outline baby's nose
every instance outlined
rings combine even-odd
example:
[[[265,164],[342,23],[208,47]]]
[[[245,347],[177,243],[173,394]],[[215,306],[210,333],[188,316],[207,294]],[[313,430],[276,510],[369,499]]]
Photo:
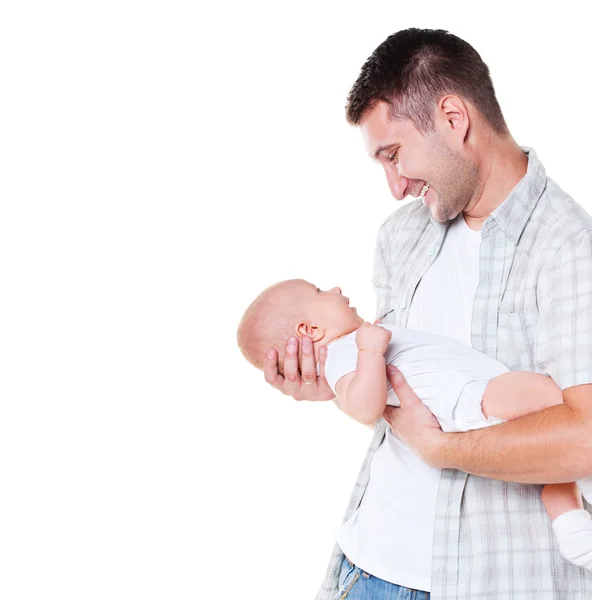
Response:
[[[336,292],[342,295],[342,292],[340,287],[335,287],[330,290],[332,292]]]

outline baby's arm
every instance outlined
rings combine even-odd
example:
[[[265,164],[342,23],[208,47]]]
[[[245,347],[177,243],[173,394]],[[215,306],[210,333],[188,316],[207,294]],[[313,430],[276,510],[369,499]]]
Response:
[[[487,417],[491,416],[506,420],[513,419],[563,403],[562,393],[560,389],[550,377],[538,373],[530,372],[515,371],[502,374],[489,381],[483,395],[482,406],[482,412]]]
[[[384,355],[391,336],[391,331],[380,326],[364,323],[358,330],[356,334],[356,342],[358,349],[356,371],[343,376],[337,383],[335,389],[341,409],[347,414],[363,424],[373,424],[382,417],[386,404],[388,382],[386,376],[386,367]]]

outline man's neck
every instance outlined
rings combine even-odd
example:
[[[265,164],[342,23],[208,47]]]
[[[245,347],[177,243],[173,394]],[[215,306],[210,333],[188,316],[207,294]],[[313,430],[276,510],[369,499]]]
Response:
[[[520,180],[525,176],[528,166],[528,157],[512,138],[508,137],[498,141],[488,148],[487,154],[483,156],[482,175],[482,189],[478,191],[478,199],[462,212],[468,226],[474,230],[480,230],[484,222],[497,207],[501,205]]]

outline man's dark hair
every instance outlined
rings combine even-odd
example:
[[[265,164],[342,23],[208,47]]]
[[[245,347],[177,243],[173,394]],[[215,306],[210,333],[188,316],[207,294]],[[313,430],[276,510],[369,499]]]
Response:
[[[447,31],[411,28],[394,33],[378,46],[362,67],[361,72],[349,93],[346,109],[348,123],[358,125],[366,111],[381,101],[389,103],[391,119],[401,118],[410,120],[419,131],[426,133],[433,130],[433,116],[436,103],[444,94],[455,94],[471,102],[479,111],[495,131],[501,134],[508,134],[508,129],[495,94],[488,67],[474,48],[468,43]]]

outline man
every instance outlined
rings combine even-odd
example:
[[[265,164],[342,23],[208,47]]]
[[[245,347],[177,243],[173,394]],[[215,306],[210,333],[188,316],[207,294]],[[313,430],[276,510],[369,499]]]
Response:
[[[391,311],[383,322],[449,335],[499,360],[513,370],[532,370],[550,375],[563,391],[564,404],[487,429],[457,434],[443,433],[429,410],[422,404],[398,372],[388,374],[401,402],[401,408],[387,410],[379,423],[352,495],[328,572],[317,600],[407,597],[441,599],[582,599],[592,597],[592,573],[564,561],[555,545],[550,522],[542,509],[540,484],[568,482],[592,475],[592,218],[549,178],[533,150],[520,148],[508,132],[487,68],[471,45],[444,31],[409,29],[388,37],[369,58],[348,97],[347,120],[361,128],[369,155],[383,165],[392,195],[399,201],[410,194],[419,198],[388,217],[378,235],[374,279],[378,316]],[[270,353],[265,367],[266,381],[297,399],[325,400],[332,396],[323,376],[323,355],[317,377],[309,340],[303,339],[300,372],[296,339],[286,347],[285,380],[277,374],[275,353]]]

